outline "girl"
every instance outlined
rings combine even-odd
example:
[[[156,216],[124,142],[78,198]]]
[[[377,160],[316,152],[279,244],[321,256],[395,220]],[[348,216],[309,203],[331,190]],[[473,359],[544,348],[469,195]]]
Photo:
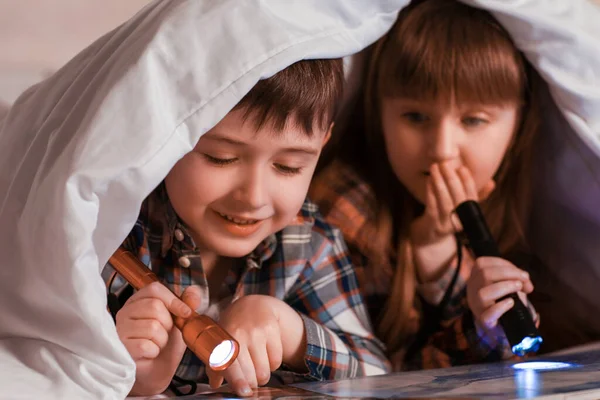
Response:
[[[344,139],[334,145],[311,189],[311,195],[329,222],[340,227],[350,248],[371,316],[381,339],[386,342],[395,370],[440,367],[479,361],[491,361],[511,357],[510,348],[497,319],[514,305],[511,299],[495,302],[509,293],[518,292],[537,322],[537,315],[526,299],[534,288],[527,273],[518,267],[520,255],[527,254],[526,236],[533,143],[538,130],[536,88],[537,77],[513,44],[509,35],[487,12],[448,0],[413,1],[401,14],[389,33],[372,47],[361,90],[351,118],[340,124]],[[467,198],[480,201],[489,225],[506,259],[483,257],[475,261],[461,242],[452,213],[456,206]]]

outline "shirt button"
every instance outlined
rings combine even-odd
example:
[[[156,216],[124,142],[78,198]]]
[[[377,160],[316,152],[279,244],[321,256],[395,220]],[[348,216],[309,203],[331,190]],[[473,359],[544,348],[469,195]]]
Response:
[[[184,240],[184,236],[183,232],[179,229],[176,229],[174,232],[175,237],[178,241],[182,241]]]
[[[186,268],[188,268],[191,264],[191,263],[188,257],[183,256],[178,259],[179,264],[183,267]]]

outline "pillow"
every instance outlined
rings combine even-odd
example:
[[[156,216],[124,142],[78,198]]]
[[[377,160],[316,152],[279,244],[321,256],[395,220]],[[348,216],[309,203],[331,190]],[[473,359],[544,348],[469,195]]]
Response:
[[[29,398],[125,398],[134,381],[134,363],[119,340],[112,320],[106,310],[106,292],[99,271],[132,228],[143,200],[182,156],[191,150],[202,134],[216,124],[261,78],[268,77],[296,61],[307,58],[340,57],[357,52],[385,33],[408,0],[377,2],[350,2],[346,0],[244,0],[199,1],[195,0],[155,0],[126,23],[97,40],[49,78],[26,91],[17,100],[0,129],[0,276],[0,361],[0,387],[3,393],[24,393]]]

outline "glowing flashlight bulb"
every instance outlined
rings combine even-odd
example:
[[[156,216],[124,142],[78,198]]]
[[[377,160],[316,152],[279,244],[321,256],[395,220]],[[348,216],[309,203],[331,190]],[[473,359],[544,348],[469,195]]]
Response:
[[[215,348],[211,354],[209,359],[209,363],[210,367],[218,369],[229,362],[235,353],[235,344],[230,340],[225,340],[217,346]]]

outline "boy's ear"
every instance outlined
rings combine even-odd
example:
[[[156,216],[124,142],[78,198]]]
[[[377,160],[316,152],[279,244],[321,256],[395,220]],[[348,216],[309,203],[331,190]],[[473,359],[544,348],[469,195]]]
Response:
[[[322,145],[325,146],[328,142],[330,139],[332,134],[332,130],[334,126],[334,122],[332,122],[330,126],[323,139],[323,141]]]

